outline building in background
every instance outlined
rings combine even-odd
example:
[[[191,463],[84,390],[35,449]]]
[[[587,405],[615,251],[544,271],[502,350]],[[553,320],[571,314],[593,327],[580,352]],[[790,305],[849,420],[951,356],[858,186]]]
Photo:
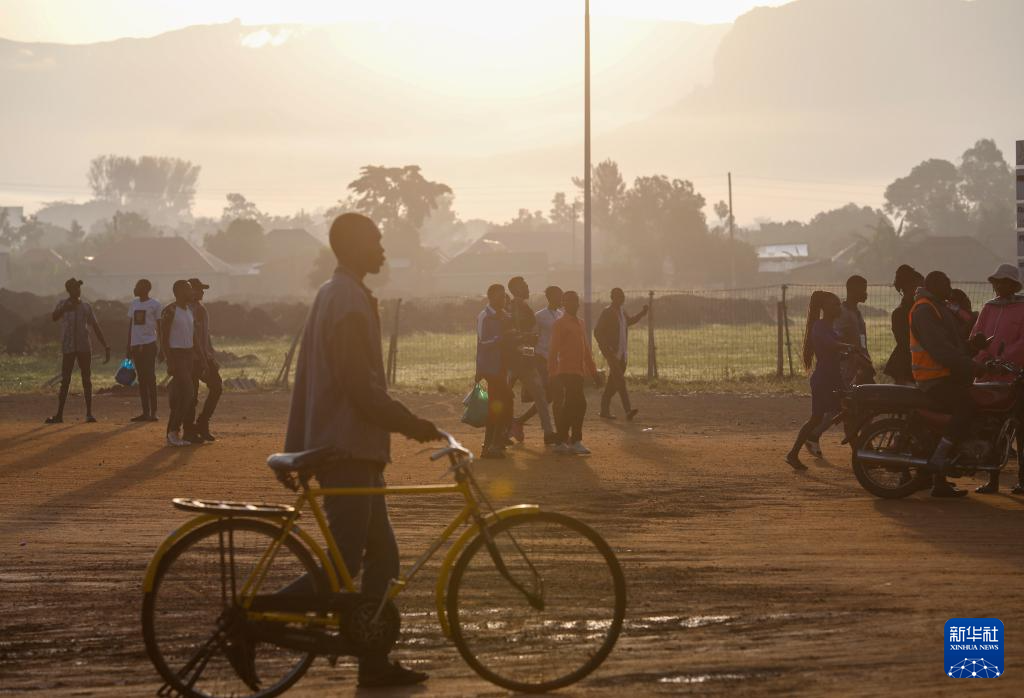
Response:
[[[257,265],[227,263],[183,238],[170,236],[130,238],[104,245],[76,266],[77,272],[84,281],[90,298],[123,299],[130,297],[135,283],[139,278],[148,278],[153,284],[152,296],[163,301],[172,297],[172,285],[176,280],[196,277],[211,285],[211,296],[215,293],[218,299],[247,297],[259,290]]]

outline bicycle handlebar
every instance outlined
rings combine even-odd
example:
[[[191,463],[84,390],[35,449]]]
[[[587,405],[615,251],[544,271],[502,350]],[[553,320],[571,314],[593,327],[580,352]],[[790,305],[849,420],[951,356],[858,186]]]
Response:
[[[472,461],[473,459],[472,453],[460,443],[450,434],[443,431],[438,432],[449,442],[447,447],[434,452],[430,457],[430,461],[436,461],[447,456],[457,456]]]

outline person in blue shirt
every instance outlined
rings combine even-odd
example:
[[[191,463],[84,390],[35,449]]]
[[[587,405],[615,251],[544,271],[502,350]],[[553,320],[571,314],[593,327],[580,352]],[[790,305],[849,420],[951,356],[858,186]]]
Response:
[[[812,398],[811,417],[800,430],[793,446],[786,456],[786,462],[799,471],[807,468],[799,459],[799,451],[821,427],[828,424],[840,410],[840,390],[843,384],[840,365],[841,357],[852,349],[851,345],[841,342],[834,328],[834,323],[841,313],[841,302],[835,294],[820,290],[814,291],[810,299],[804,340],[803,361],[808,371],[814,363],[814,370],[810,378]]]

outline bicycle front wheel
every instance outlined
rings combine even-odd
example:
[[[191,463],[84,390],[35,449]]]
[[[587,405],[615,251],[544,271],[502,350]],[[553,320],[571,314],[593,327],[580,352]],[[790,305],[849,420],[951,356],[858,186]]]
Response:
[[[143,634],[148,655],[167,685],[179,694],[191,698],[217,698],[238,697],[269,698],[285,691],[307,671],[315,655],[263,642],[251,632],[238,601],[242,586],[282,531],[276,524],[247,518],[223,518],[197,528],[175,543],[161,559],[152,591],[146,593],[143,602]],[[310,593],[328,592],[327,578],[310,553],[294,535],[289,535],[277,551],[258,593],[273,593],[306,574]]]
[[[608,657],[621,631],[626,605],[625,581],[620,565],[608,544],[588,526],[567,516],[545,512],[506,518],[483,531],[469,544],[456,563],[448,589],[447,611],[454,642],[466,662],[482,677],[503,688],[523,692],[544,692],[567,686],[587,676]]]

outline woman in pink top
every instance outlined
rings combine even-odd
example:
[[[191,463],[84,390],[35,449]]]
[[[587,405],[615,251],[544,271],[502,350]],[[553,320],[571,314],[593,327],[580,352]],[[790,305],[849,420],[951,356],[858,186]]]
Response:
[[[975,359],[979,364],[996,357],[1024,367],[1024,297],[1018,294],[1022,287],[1017,266],[1010,264],[1003,264],[988,278],[997,297],[984,304],[972,333],[990,339],[988,346],[976,355]],[[976,492],[983,494],[997,493],[999,489],[999,472],[992,472],[989,483],[977,488]],[[1002,373],[982,376],[981,381],[1011,381],[1013,376]],[[1015,494],[1024,494],[1024,477],[1018,460],[1018,483],[1011,491]]]

